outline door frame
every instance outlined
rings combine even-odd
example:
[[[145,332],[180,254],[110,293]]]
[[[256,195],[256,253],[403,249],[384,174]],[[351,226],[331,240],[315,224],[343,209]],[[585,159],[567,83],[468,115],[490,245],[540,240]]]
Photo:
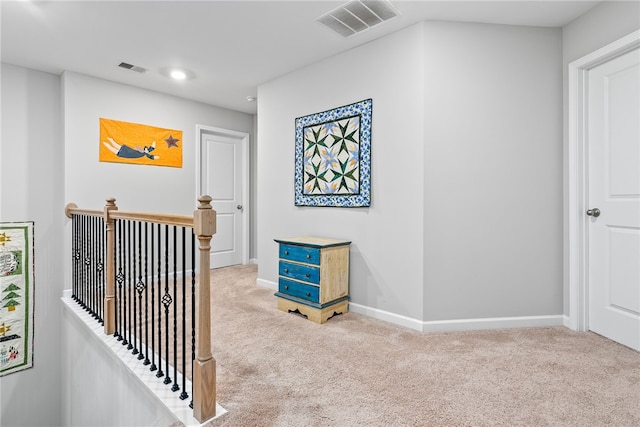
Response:
[[[196,183],[196,199],[202,195],[201,176],[202,142],[202,136],[206,134],[238,139],[241,141],[241,155],[242,169],[241,173],[242,179],[242,208],[241,213],[242,245],[241,264],[249,264],[249,247],[250,243],[249,228],[250,207],[249,200],[249,147],[250,133],[237,131],[205,125],[196,124],[196,151],[196,171],[195,175]]]
[[[588,296],[589,287],[588,278],[589,265],[588,254],[588,222],[584,215],[587,209],[588,187],[588,74],[591,69],[626,53],[640,46],[640,29],[571,63],[568,70],[568,234],[568,273],[569,311],[568,328],[578,331],[587,331],[589,327]]]

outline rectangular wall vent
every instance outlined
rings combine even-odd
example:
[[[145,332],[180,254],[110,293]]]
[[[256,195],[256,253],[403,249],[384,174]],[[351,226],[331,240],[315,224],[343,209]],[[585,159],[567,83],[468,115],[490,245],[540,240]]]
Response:
[[[335,32],[346,38],[393,18],[399,14],[388,0],[353,0],[317,18],[316,21],[324,25]]]
[[[136,72],[141,73],[146,73],[148,70],[142,67],[136,66],[128,63],[122,62],[117,66]]]

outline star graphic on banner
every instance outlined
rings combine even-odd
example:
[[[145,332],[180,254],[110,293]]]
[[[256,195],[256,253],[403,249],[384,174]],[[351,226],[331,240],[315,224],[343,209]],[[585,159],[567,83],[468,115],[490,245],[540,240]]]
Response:
[[[168,148],[174,147],[178,148],[177,141],[178,143],[179,139],[175,139],[171,134],[169,137],[170,138],[165,139],[165,143],[166,141],[168,145]]]

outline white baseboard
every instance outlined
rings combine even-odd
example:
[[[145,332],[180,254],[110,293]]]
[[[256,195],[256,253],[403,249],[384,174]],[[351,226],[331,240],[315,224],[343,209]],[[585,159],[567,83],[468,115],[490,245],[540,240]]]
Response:
[[[421,332],[441,332],[516,328],[562,326],[567,326],[569,318],[563,315],[522,316],[512,317],[444,320],[440,321],[423,321],[406,316],[363,305],[349,301],[349,311],[412,329]],[[255,281],[257,286],[277,291],[279,283],[259,278]]]
[[[524,316],[495,318],[461,319],[438,321],[427,321],[423,322],[423,332],[429,332],[461,331],[468,330],[483,330],[496,329],[519,328],[535,327],[564,326],[564,315],[543,315],[541,316]]]
[[[270,289],[278,291],[278,286],[277,282],[274,282],[263,279],[258,278],[256,281],[256,285],[261,287]]]
[[[366,306],[351,302],[349,302],[349,311],[356,313],[365,315],[376,319],[385,321],[419,331],[423,331],[423,322],[409,317]]]
[[[516,328],[536,327],[559,326],[565,326],[568,320],[567,316],[561,315],[526,316],[495,318],[465,319],[460,319],[437,321],[423,321],[405,316],[366,306],[350,302],[349,309],[352,312],[364,315],[422,332],[440,332]]]
[[[258,259],[256,258],[250,258],[249,260],[249,264],[253,265],[257,265],[258,263]]]

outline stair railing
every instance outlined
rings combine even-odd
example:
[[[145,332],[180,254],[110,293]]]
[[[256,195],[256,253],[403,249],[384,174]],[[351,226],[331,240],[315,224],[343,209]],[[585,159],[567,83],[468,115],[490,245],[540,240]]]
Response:
[[[193,216],[119,211],[113,198],[108,198],[102,211],[82,209],[70,202],[65,208],[65,213],[72,221],[72,298],[104,325],[104,333],[115,337],[153,371],[166,384],[172,383],[169,364],[172,355],[174,381],[171,389],[176,392],[181,389],[178,383],[178,366],[182,361],[182,391],[179,397],[184,400],[189,397],[184,382],[190,368],[192,379],[191,407],[195,418],[202,423],[216,415],[216,363],[212,354],[211,337],[210,286],[210,242],[216,231],[216,211],[211,208],[211,196],[201,196]],[[186,326],[191,328],[190,354],[186,351],[187,343]],[[191,308],[190,325],[186,319],[187,307]],[[187,289],[187,281],[191,281],[191,293]],[[162,371],[163,351],[165,372]],[[200,263],[196,272],[196,257]],[[191,366],[186,365],[187,358],[191,360]],[[196,238],[199,243],[196,251]]]

